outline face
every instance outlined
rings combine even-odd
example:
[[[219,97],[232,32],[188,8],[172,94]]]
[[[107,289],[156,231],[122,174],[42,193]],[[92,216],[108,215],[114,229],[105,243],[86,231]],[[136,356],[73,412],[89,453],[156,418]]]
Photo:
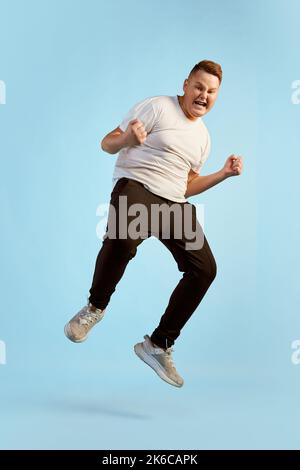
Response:
[[[184,95],[181,99],[181,104],[185,113],[189,119],[194,120],[203,116],[211,110],[217,98],[220,85],[218,77],[201,70],[199,70],[188,79],[185,79],[183,87]]]

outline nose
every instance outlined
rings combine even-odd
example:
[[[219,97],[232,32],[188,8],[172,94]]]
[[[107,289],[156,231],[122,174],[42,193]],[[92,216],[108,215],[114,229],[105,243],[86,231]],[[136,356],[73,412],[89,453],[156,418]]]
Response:
[[[200,97],[202,99],[205,101],[207,101],[207,95],[208,97],[207,92],[201,92]]]

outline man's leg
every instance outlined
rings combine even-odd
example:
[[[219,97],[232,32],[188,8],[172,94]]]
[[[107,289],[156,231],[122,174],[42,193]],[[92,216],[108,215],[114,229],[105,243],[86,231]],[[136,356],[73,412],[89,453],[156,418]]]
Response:
[[[154,331],[151,336],[151,341],[162,348],[166,348],[172,346],[177,338],[178,338],[183,327],[189,319],[200,303],[214,279],[216,275],[216,264],[205,236],[204,245],[200,251],[192,252],[198,262],[196,266],[187,259],[183,260],[179,253],[179,248],[177,244],[176,249],[170,241],[163,240],[164,245],[170,250],[177,262],[180,271],[184,273],[181,279],[172,294],[165,312],[161,318],[159,325]]]
[[[100,309],[104,309],[108,305],[111,296],[114,292],[118,283],[122,277],[129,262],[136,254],[138,245],[143,241],[141,240],[129,240],[131,239],[115,240],[105,239],[102,247],[97,257],[92,285],[89,292],[90,292],[89,300],[92,305]]]
[[[81,309],[65,326],[65,334],[72,342],[81,342],[86,339],[91,329],[103,318],[105,309],[116,286],[123,275],[128,263],[136,254],[138,245],[144,240],[141,238],[134,239],[129,236],[119,236],[119,221],[127,229],[132,217],[127,217],[127,212],[119,218],[120,206],[120,196],[128,196],[128,199],[131,203],[135,201],[138,196],[135,190],[135,185],[129,186],[129,180],[126,178],[121,178],[116,184],[111,194],[110,207],[106,232],[102,246],[97,258],[89,300],[88,304]]]
[[[137,356],[153,369],[162,380],[176,387],[183,387],[184,380],[177,371],[172,356],[172,346],[179,335],[181,330],[201,301],[214,278],[216,274],[216,264],[207,241],[200,225],[196,218],[196,208],[188,203],[184,203],[192,208],[192,217],[188,218],[196,230],[195,244],[191,243],[190,237],[185,236],[185,224],[184,209],[178,213],[175,217],[175,221],[165,225],[170,229],[170,236],[166,239],[164,231],[157,238],[170,250],[178,265],[179,270],[184,273],[182,278],[173,292],[166,310],[162,317],[159,325],[149,338],[148,334],[144,336],[144,341],[135,345],[134,349]],[[181,235],[175,239],[174,226],[179,222],[183,230]],[[168,206],[173,204],[168,200]]]
[[[186,244],[187,240],[184,236],[182,239],[160,239],[161,242],[169,249],[177,263],[179,269],[183,274],[182,278],[177,285],[170,298],[169,303],[160,321],[159,325],[154,331],[151,336],[151,341],[162,348],[167,348],[173,345],[175,341],[179,336],[182,329],[198,306],[215,278],[217,270],[215,260],[206,238],[203,233],[203,244],[202,248],[196,250],[186,249]],[[193,221],[199,232],[202,228],[196,218],[196,209],[193,205]]]
[[[137,247],[142,243],[143,238],[132,239],[128,231],[128,227],[134,216],[128,216],[127,213],[123,213],[120,203],[120,196],[126,196],[126,208],[133,204],[139,202],[139,195],[133,182],[127,178],[121,178],[116,184],[112,192],[110,203],[111,207],[115,209],[115,219],[112,220],[113,215],[110,208],[108,218],[108,222],[102,247],[99,252],[96,260],[95,267],[89,300],[92,305],[100,309],[104,309],[108,305],[111,296],[115,290],[118,283],[121,279],[130,260],[133,259],[137,252]],[[126,229],[126,238],[120,236],[120,221]],[[113,228],[114,236],[109,232],[108,227]],[[121,219],[119,213],[122,212]]]

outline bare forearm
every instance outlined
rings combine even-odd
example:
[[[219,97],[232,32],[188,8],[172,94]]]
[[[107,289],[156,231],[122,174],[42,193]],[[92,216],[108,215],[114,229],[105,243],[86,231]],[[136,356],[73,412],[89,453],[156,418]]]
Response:
[[[186,192],[184,197],[189,197],[203,192],[221,182],[227,178],[227,177],[224,171],[220,170],[218,172],[203,176],[198,176],[193,179],[188,183]]]
[[[108,135],[102,140],[101,145],[102,150],[106,152],[111,154],[115,154],[117,153],[123,148],[127,146],[126,137],[124,133],[120,134],[116,134]]]

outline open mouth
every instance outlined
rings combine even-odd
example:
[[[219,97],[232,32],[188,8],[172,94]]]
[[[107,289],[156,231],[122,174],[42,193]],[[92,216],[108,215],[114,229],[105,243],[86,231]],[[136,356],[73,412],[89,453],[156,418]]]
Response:
[[[195,100],[194,103],[195,104],[200,107],[206,107],[207,105],[207,103],[203,101],[199,100]]]

